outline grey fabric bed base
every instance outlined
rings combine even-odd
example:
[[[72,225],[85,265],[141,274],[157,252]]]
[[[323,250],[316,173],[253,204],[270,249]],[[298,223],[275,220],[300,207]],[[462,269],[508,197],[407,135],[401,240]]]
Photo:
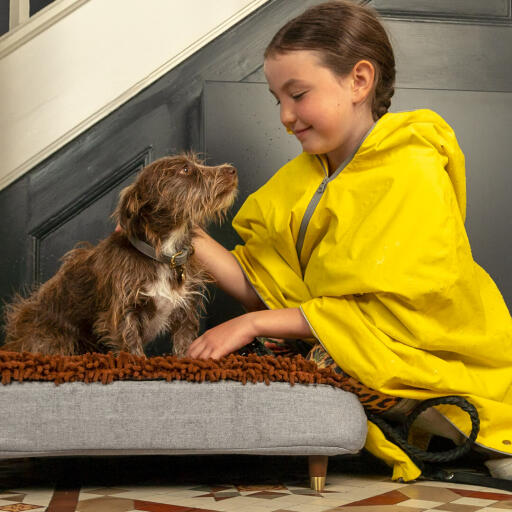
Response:
[[[357,453],[364,445],[366,434],[366,416],[355,395],[326,385],[291,385],[287,383],[258,384],[229,381],[194,383],[178,381],[119,381],[106,385],[98,383],[87,384],[80,382],[57,385],[49,382],[14,382],[0,389],[0,458],[78,455],[227,454],[310,455],[336,455]]]

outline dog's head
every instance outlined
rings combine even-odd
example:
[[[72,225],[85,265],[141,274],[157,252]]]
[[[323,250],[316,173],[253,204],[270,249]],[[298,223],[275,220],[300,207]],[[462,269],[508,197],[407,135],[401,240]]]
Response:
[[[193,154],[183,154],[176,156],[163,157],[153,162],[142,170],[134,183],[123,190],[114,216],[123,227],[126,232],[132,236],[145,240],[159,250],[163,241],[174,231],[184,232],[195,226],[202,226],[213,220],[221,220],[236,196],[238,179],[236,170],[232,165],[207,166]]]

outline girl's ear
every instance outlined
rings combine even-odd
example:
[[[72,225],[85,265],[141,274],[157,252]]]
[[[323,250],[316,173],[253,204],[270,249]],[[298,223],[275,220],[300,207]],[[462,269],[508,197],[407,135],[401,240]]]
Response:
[[[361,60],[356,63],[353,68],[351,74],[352,96],[354,103],[360,103],[365,101],[368,97],[373,89],[375,76],[375,69],[373,64],[367,60]]]

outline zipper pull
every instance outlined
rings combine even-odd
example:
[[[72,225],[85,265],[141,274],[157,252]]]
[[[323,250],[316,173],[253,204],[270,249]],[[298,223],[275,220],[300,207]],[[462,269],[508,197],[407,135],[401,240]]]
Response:
[[[324,178],[318,188],[316,192],[318,194],[322,194],[326,187],[327,186],[328,178]]]

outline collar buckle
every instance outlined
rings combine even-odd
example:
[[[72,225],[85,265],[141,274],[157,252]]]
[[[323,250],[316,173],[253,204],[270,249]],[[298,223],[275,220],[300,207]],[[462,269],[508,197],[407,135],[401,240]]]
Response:
[[[181,251],[179,251],[170,257],[170,261],[169,263],[171,268],[174,269],[177,267],[181,267],[183,264],[176,263],[176,258],[177,258],[185,253],[184,252],[182,249]]]

